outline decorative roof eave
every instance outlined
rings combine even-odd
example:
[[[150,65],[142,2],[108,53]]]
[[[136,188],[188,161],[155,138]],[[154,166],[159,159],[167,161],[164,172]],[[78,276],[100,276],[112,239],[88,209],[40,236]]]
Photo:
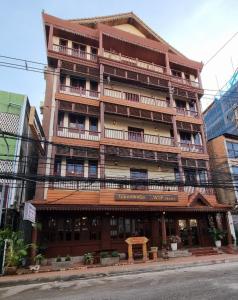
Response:
[[[186,57],[176,49],[173,47],[168,43],[160,36],[153,30],[141,19],[136,15],[132,12],[127,12],[129,13],[124,13],[112,15],[96,17],[91,18],[75,19],[69,20],[72,22],[76,22],[80,24],[100,23],[105,22],[109,22],[114,20],[118,20],[127,18],[127,19],[131,18],[145,30],[146,32],[156,40],[165,44],[172,50],[179,55]]]
[[[44,13],[42,13],[42,17],[45,24],[50,25],[52,25],[57,28],[74,34],[97,40],[99,39],[99,35],[98,30],[89,28],[85,26],[77,24],[72,23],[68,21],[52,16]]]
[[[139,45],[139,46],[165,54],[167,51],[168,53],[169,48],[167,45],[163,45],[162,43],[152,40],[143,38],[144,37],[137,36],[128,32],[123,31],[119,29],[103,24],[98,23],[98,30],[102,32],[103,34],[122,41],[132,44]]]
[[[70,204],[46,204],[48,203],[43,204],[44,201],[39,202],[33,201],[32,202],[36,207],[37,211],[115,211],[132,212],[130,211],[139,212],[144,212],[142,211],[151,212],[164,212],[162,211],[171,212],[225,212],[231,209],[227,206],[209,207],[188,207],[158,206],[126,205],[120,205],[122,206],[114,205],[84,205],[78,204],[80,205]]]
[[[201,72],[203,67],[203,63],[201,62],[194,61],[187,58],[182,57],[174,54],[172,53],[168,53],[169,59],[170,62],[181,65],[185,66],[189,68],[192,68],[197,69]]]

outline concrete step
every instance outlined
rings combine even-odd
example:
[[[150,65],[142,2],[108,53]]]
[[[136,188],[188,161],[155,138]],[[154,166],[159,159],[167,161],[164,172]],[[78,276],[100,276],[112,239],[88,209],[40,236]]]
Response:
[[[213,255],[215,255],[220,254],[216,248],[210,247],[206,247],[202,248],[198,248],[190,249],[188,250],[193,254],[191,255],[198,256]]]

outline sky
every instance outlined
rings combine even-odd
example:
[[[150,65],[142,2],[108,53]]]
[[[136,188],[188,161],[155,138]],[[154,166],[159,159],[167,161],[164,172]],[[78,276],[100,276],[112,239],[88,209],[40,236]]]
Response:
[[[52,15],[65,19],[92,17],[121,13],[132,11],[137,15],[149,26],[170,44],[185,55],[193,60],[205,62],[238,31],[238,0],[169,0],[165,1],[157,0],[92,0],[88,1],[78,0],[42,0],[38,1],[30,0],[0,0],[0,55],[19,58],[46,63],[46,57],[45,44],[41,14],[42,10]],[[238,66],[238,33],[233,40],[210,62],[204,66],[202,74],[203,86],[206,90],[202,102],[203,108],[210,104],[215,92],[223,87]],[[44,100],[45,83],[43,74],[3,67],[0,63],[0,90],[9,91],[28,95],[31,104],[39,108],[40,101]],[[0,58],[0,62],[5,59]]]

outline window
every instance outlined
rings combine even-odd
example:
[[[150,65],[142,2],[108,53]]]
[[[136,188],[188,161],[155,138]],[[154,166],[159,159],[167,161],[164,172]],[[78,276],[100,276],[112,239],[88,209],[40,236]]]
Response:
[[[181,143],[187,144],[191,143],[191,134],[189,133],[184,132],[180,132],[180,137]]]
[[[197,183],[196,173],[195,170],[189,169],[184,169],[185,183],[187,184],[194,185],[192,184]]]
[[[89,120],[89,131],[92,132],[98,132],[98,119],[93,117],[90,117]]]
[[[51,218],[47,220],[42,223],[42,228],[43,236],[46,237],[49,242],[62,241],[70,241],[74,240],[77,241],[86,242],[90,240],[101,240],[101,218],[96,216],[84,216],[80,216],[76,218],[67,217],[63,218]]]
[[[198,133],[197,133],[193,134],[193,136],[195,145],[201,145],[201,143],[200,134]]]
[[[97,48],[95,48],[91,47],[91,52],[93,55],[97,55]]]
[[[55,158],[54,171],[54,175],[56,175],[60,176],[61,174],[61,158],[56,156]]]
[[[71,77],[70,80],[71,86],[75,88],[87,89],[86,88],[86,81],[87,80],[74,77]]]
[[[198,176],[200,185],[201,184],[203,184],[207,182],[207,172],[204,170],[198,170]]]
[[[90,177],[97,178],[98,176],[98,165],[97,161],[89,161],[88,166],[88,177]]]
[[[238,143],[226,142],[227,148],[228,150],[228,154],[229,158],[238,158]]]
[[[63,112],[59,112],[58,115],[58,126],[63,127],[64,125],[64,113]]]
[[[82,176],[83,178],[84,174],[84,162],[79,160],[68,158],[66,160],[66,171],[67,175]]]
[[[72,128],[77,128],[81,130],[84,130],[85,128],[85,118],[86,117],[77,115],[71,114],[69,114],[69,127]]]
[[[145,180],[147,183],[148,175],[148,171],[143,169],[130,169],[130,178],[132,182],[131,188],[133,189],[137,189],[139,190],[148,188],[149,187],[145,184]],[[136,182],[133,181],[135,180]],[[139,179],[139,183],[138,181]]]
[[[186,109],[186,102],[181,100],[177,100],[175,101],[176,103],[176,107],[179,108]]]

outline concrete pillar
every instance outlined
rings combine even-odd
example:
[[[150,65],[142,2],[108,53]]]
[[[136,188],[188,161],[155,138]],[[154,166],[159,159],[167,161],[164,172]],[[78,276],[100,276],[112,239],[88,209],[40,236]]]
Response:
[[[88,177],[89,168],[88,167],[88,160],[87,158],[84,162],[84,177]]]
[[[64,115],[63,123],[63,127],[64,127],[68,128],[69,126],[69,116],[68,112],[65,112]]]
[[[59,175],[63,176],[66,176],[66,159],[67,158],[63,157],[61,163],[61,174]]]
[[[86,56],[89,61],[91,58],[91,46],[90,45],[86,45],[86,54],[87,52]]]

